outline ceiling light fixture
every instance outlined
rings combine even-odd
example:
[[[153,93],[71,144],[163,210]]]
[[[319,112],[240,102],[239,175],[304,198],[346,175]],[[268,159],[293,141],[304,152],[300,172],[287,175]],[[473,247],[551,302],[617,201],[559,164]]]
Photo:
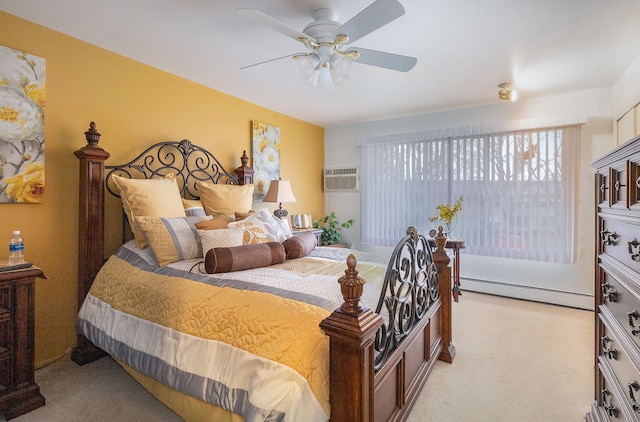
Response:
[[[375,0],[369,6],[342,25],[337,20],[337,15],[334,10],[325,8],[318,9],[313,12],[313,19],[301,32],[270,16],[256,9],[239,8],[235,11],[241,15],[258,23],[269,27],[300,42],[310,51],[306,53],[294,54],[293,58],[299,61],[301,69],[304,73],[308,83],[323,90],[330,90],[345,84],[349,77],[351,62],[355,61],[359,63],[402,72],[408,72],[415,66],[417,58],[361,48],[351,47],[351,43],[356,41],[405,14],[404,7],[396,0]],[[274,59],[244,67],[245,68],[269,62],[278,59]]]
[[[501,100],[510,101],[515,101],[517,98],[517,91],[514,89],[512,89],[512,85],[510,82],[506,82],[498,85],[499,89],[498,95]]]
[[[307,82],[314,87],[319,87],[323,90],[330,90],[345,84],[348,80],[352,60],[359,57],[358,51],[342,51],[342,44],[348,41],[348,37],[339,34],[334,42],[321,42],[317,43],[305,38],[299,38],[312,52],[305,54],[299,54],[292,57],[299,61],[301,70],[306,77]]]

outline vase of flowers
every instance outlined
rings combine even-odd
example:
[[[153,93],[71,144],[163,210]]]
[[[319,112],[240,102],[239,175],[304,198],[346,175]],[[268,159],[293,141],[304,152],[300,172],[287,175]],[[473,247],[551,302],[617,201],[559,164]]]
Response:
[[[441,204],[436,207],[436,213],[433,217],[429,217],[429,221],[443,227],[443,232],[446,237],[450,237],[457,224],[457,216],[462,208],[463,198],[461,195],[458,200],[453,205],[447,204]]]

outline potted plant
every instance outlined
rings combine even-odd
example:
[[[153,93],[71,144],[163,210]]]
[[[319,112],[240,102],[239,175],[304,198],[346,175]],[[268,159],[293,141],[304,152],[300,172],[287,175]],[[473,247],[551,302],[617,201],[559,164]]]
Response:
[[[321,239],[321,246],[339,245],[343,237],[340,232],[342,228],[347,228],[351,227],[355,220],[350,219],[345,222],[341,223],[338,220],[335,212],[331,212],[330,214],[314,221],[313,226],[314,228],[322,230]]]

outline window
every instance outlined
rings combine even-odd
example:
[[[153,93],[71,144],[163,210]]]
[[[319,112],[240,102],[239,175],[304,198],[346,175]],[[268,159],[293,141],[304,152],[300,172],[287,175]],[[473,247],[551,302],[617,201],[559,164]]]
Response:
[[[504,133],[440,136],[428,132],[372,138],[363,144],[362,223],[362,243],[374,245],[393,246],[409,225],[416,225],[423,233],[434,227],[428,220],[435,214],[436,206],[444,203],[453,204],[461,195],[465,200],[453,235],[465,239],[466,252],[471,254],[564,263],[575,262],[575,223],[574,218],[579,125],[554,128],[513,131]]]

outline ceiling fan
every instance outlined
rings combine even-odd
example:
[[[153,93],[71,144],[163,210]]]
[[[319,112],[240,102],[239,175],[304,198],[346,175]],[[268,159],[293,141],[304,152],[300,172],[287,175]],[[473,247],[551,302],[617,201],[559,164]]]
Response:
[[[344,24],[338,23],[335,11],[328,9],[318,9],[313,14],[314,21],[309,24],[300,32],[280,21],[256,9],[236,9],[237,13],[253,21],[271,28],[302,43],[310,52],[288,55],[243,67],[243,69],[288,57],[292,57],[301,62],[301,69],[311,84],[327,90],[341,85],[348,80],[350,66],[352,61],[402,72],[407,72],[415,66],[417,58],[356,47],[347,47],[352,43],[405,14],[403,6],[396,0],[376,0],[363,10]]]

